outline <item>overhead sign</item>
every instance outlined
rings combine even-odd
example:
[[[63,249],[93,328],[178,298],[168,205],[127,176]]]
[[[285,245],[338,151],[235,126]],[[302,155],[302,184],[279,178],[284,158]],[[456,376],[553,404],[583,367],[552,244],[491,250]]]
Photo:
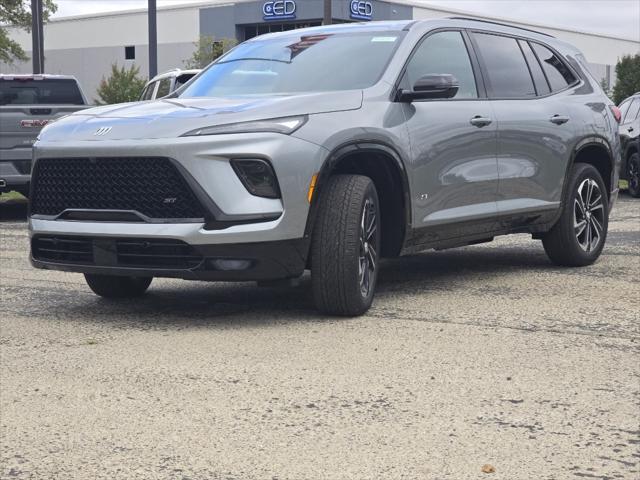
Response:
[[[363,20],[368,21],[372,19],[373,13],[373,5],[371,1],[363,0],[351,0],[350,5],[350,18],[359,20]]]
[[[274,0],[272,1],[268,1],[263,4],[263,19],[266,21],[281,20],[296,19],[296,4],[294,0]]]

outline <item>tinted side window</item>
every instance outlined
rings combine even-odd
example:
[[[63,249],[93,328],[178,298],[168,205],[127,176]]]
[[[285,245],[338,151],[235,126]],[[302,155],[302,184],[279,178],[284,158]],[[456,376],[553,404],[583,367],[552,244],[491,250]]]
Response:
[[[513,98],[536,97],[533,81],[523,55],[516,40],[512,38],[488,34],[481,34],[474,34],[482,58],[488,74],[491,96],[495,98]]]
[[[640,110],[640,98],[635,98],[637,99],[634,99],[623,118],[622,124],[623,123],[628,123],[634,121]]]
[[[169,94],[170,93],[171,83],[171,78],[165,78],[161,80],[160,80],[156,96],[156,98],[160,98],[165,96]]]
[[[533,78],[538,95],[545,95],[550,93],[551,91],[539,62],[529,44],[524,41],[518,41],[523,52]]]
[[[0,79],[0,105],[60,104],[83,105],[84,101],[76,81],[69,79]]]
[[[434,33],[426,38],[420,45],[408,63],[404,80],[407,87],[413,86],[420,77],[429,74],[452,74],[459,82],[459,89],[454,98],[458,99],[465,98],[478,98],[474,74],[468,52],[461,33],[453,31]]]
[[[542,65],[553,92],[554,91],[562,90],[577,80],[567,66],[549,49],[539,44],[534,43],[533,47]]]
[[[156,84],[155,82],[150,84],[143,90],[143,92],[141,96],[141,100],[149,100],[152,98],[153,92]]]
[[[191,73],[188,74],[183,74],[176,77],[175,85],[175,89],[177,89],[186,83],[197,74]]]
[[[621,118],[623,121],[625,117],[628,110],[632,103],[633,99],[627,99],[620,104],[619,107],[621,114]]]

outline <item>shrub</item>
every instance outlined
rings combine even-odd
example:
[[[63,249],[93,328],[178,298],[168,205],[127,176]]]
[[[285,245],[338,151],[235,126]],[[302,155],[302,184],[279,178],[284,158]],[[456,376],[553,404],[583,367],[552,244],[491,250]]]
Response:
[[[234,39],[224,38],[220,40],[217,40],[212,36],[201,35],[198,41],[194,43],[195,50],[191,58],[185,61],[184,64],[186,68],[200,69],[205,67],[233,47],[238,42]]]
[[[99,105],[120,103],[137,101],[146,83],[145,79],[139,76],[139,67],[131,66],[128,70],[124,67],[119,67],[114,63],[111,68],[111,76],[107,79],[103,78],[97,91],[99,98],[94,101]]]
[[[613,90],[613,100],[617,105],[626,98],[640,91],[640,54],[623,56],[617,63],[615,68],[617,80]]]

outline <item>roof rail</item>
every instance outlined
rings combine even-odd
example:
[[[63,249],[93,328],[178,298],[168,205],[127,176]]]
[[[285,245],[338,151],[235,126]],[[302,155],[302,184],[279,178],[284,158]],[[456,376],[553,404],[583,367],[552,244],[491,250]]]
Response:
[[[553,38],[555,38],[554,36],[547,33],[535,30],[499,22],[470,17],[458,16],[451,17],[446,17],[450,19],[474,21],[491,24],[513,28],[530,32],[542,35]]]

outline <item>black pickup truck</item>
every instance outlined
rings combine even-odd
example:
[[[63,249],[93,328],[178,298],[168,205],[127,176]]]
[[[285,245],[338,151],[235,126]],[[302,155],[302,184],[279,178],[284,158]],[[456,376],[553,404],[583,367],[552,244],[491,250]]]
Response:
[[[43,126],[52,121],[78,110],[88,107],[86,99],[76,79],[72,76],[43,74],[45,75],[0,75],[0,192],[16,191],[28,197],[32,155],[31,148]]]

